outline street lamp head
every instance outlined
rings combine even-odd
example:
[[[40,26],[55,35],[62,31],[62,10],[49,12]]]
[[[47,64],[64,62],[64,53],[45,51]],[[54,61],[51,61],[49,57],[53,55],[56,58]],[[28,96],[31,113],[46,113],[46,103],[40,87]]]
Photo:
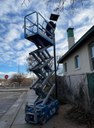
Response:
[[[59,17],[59,15],[57,14],[51,14],[50,16],[50,20],[57,21]]]

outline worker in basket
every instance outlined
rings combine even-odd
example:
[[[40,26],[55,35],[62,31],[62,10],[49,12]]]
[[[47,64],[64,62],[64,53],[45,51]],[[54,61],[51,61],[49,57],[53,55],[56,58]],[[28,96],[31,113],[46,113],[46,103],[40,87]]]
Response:
[[[54,33],[55,31],[56,25],[53,21],[49,21],[47,24],[46,29],[46,34],[48,37],[53,38],[54,37]]]

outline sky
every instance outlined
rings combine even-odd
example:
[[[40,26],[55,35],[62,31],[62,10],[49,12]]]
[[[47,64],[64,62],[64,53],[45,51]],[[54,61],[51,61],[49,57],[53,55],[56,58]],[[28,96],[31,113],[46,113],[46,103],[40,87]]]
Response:
[[[66,0],[62,9],[61,5],[57,5],[59,0],[50,0],[50,4],[44,0],[27,0],[23,3],[24,0],[0,0],[0,78],[7,74],[10,76],[13,74],[18,72],[23,73],[27,73],[27,64],[26,59],[28,56],[29,52],[33,51],[37,48],[33,45],[33,43],[29,41],[24,38],[24,16],[34,11],[38,11],[40,13],[48,20],[51,13],[57,13],[55,12],[54,11],[57,6],[61,7],[60,8],[59,13],[60,16],[57,22],[57,27],[55,32],[56,42],[56,55],[60,57],[68,50],[67,34],[66,29],[67,31],[68,27],[72,27],[74,28],[75,42],[91,28],[94,24],[94,0],[83,0],[83,4],[78,0],[71,6],[70,7],[71,3],[70,0]]]

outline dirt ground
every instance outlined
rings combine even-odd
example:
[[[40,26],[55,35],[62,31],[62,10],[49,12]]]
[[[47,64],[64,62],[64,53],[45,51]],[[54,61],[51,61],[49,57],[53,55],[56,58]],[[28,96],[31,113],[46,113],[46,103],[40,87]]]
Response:
[[[71,105],[67,104],[66,105],[62,105],[60,106],[58,115],[56,115],[43,126],[39,128],[87,128],[87,125],[85,124],[80,124],[72,120],[67,118],[68,114],[67,116],[67,112],[73,107]]]

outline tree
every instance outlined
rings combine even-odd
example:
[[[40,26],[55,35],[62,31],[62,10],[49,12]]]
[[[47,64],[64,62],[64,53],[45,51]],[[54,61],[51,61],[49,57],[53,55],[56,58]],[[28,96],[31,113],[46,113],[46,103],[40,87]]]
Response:
[[[22,83],[25,78],[25,75],[23,74],[14,74],[11,78],[11,80],[10,78],[11,83],[15,82],[19,83],[19,85]]]
[[[41,1],[46,3],[47,6],[49,4],[55,2],[57,3],[57,5],[54,9],[54,11],[59,12],[63,10],[64,8],[65,3],[68,2],[69,2],[71,7],[73,7],[73,6],[76,2],[80,2],[81,4],[82,5],[83,5],[83,1],[85,0],[41,0]],[[28,1],[30,3],[33,1],[31,0],[23,0],[22,3],[22,5],[27,3],[25,2]]]
[[[31,72],[31,70],[36,64],[37,66],[37,61],[35,60],[33,56],[29,55],[26,60],[27,62],[28,67],[27,65],[27,71],[30,72]]]

